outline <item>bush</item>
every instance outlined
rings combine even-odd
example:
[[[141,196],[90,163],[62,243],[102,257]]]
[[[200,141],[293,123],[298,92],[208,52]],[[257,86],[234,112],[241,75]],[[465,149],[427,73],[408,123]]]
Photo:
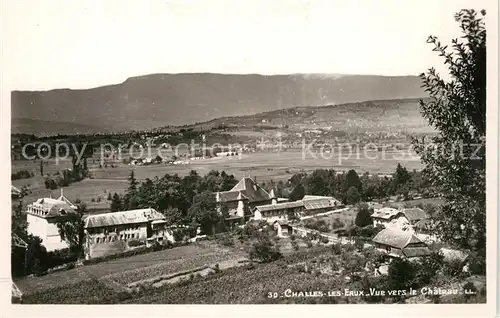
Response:
[[[471,258],[469,265],[469,269],[471,274],[478,275],[485,275],[486,273],[486,262],[484,257],[473,255]]]
[[[135,247],[145,245],[145,243],[141,241],[134,239],[130,240],[127,243],[129,247]]]
[[[220,236],[219,235],[217,242],[218,240],[218,243],[224,246],[234,246],[234,242],[232,237],[228,234],[224,234]]]
[[[45,182],[45,185],[46,189],[53,190],[57,189],[58,187],[56,181],[50,178],[46,178],[44,184]]]
[[[354,243],[355,248],[359,251],[362,251],[364,247],[364,241],[360,239],[356,239]]]
[[[276,260],[280,258],[281,254],[278,249],[270,240],[266,239],[260,239],[258,242],[254,243],[250,251],[249,255],[251,260],[258,260],[263,263],[268,263]]]
[[[306,244],[308,248],[311,248],[313,246],[312,241],[308,238],[304,241],[306,241]]]
[[[322,232],[328,232],[330,231],[330,227],[329,226],[324,219],[315,220],[313,219],[306,219],[304,223],[304,227]]]
[[[332,230],[333,229],[336,229],[343,228],[345,225],[344,221],[343,223],[339,218],[335,218],[331,225]]]
[[[342,254],[342,249],[343,251],[342,244],[340,243],[335,243],[332,247],[333,250],[335,255],[339,255]]]
[[[14,180],[25,179],[33,177],[35,175],[31,172],[26,170],[21,170],[19,171],[11,174],[11,180]]]

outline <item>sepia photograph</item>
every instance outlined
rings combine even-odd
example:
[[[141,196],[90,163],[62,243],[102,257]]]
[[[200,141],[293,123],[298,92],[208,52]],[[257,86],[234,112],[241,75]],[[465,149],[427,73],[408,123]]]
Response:
[[[4,148],[10,152],[10,237],[5,213],[5,250],[10,238],[10,262],[1,278],[9,285],[11,313],[36,305],[164,305],[168,304],[205,305],[336,305],[431,305],[491,305],[496,298],[498,142],[498,138],[497,71],[497,4],[493,1],[391,1],[173,1],[6,1],[2,24],[6,46],[2,53],[3,89],[10,102],[1,106],[6,127]]]

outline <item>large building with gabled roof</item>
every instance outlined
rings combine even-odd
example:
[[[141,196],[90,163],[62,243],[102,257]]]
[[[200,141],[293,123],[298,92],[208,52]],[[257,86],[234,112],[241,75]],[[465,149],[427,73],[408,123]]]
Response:
[[[301,200],[290,202],[286,199],[277,197],[273,188],[268,192],[256,183],[252,178],[244,177],[229,191],[216,192],[216,201],[222,214],[222,208],[229,213],[227,220],[236,221],[247,220],[251,218],[255,220],[266,220],[271,223],[277,220],[287,220],[289,215],[310,214],[326,212],[334,210],[342,207],[342,203],[332,197],[307,195]]]
[[[86,238],[85,254],[87,258],[101,257],[106,255],[124,251],[128,248],[127,242],[134,241],[138,241],[147,244],[153,243],[154,241],[159,242],[166,240],[174,242],[173,232],[170,228],[163,214],[150,207],[145,209],[139,209],[90,215],[85,218],[84,227]]]
[[[62,188],[60,197],[56,199],[50,198],[41,198],[27,206],[26,215],[27,213],[27,233],[42,238],[42,243],[48,251],[52,251],[69,247],[66,241],[63,240],[60,235],[56,223],[70,217],[76,213],[77,207],[66,198],[64,197]]]
[[[260,205],[271,204],[273,199],[274,193],[269,193],[264,189],[258,185],[256,181],[249,177],[243,177],[230,191],[224,191],[216,192],[216,201],[220,209],[221,214],[223,208],[229,214],[228,219],[234,220],[235,222],[243,220],[252,216],[252,212],[255,207]]]

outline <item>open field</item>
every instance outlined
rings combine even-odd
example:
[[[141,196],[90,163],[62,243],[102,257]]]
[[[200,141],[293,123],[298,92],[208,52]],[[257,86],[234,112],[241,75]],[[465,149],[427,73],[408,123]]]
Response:
[[[237,250],[219,246],[211,242],[200,242],[190,245],[144,254],[113,260],[92,265],[88,265],[65,271],[51,273],[44,276],[36,277],[23,278],[16,282],[21,291],[27,295],[31,293],[40,292],[52,288],[59,288],[69,284],[76,284],[87,280],[108,278],[125,284],[141,280],[192,269],[205,265],[213,265],[225,261],[238,260],[246,256],[246,254]]]
[[[136,175],[138,179],[152,178],[156,176],[162,176],[166,173],[184,175],[188,174],[190,170],[195,170],[201,174],[207,173],[211,170],[223,170],[227,173],[234,174],[236,178],[252,175],[263,180],[275,179],[276,180],[289,178],[295,173],[303,171],[311,171],[317,169],[332,169],[343,171],[354,169],[359,173],[368,172],[373,174],[378,173],[384,174],[393,172],[398,162],[410,169],[421,169],[421,164],[418,158],[411,158],[400,159],[403,153],[388,152],[383,159],[383,154],[377,152],[365,157],[362,153],[358,156],[354,153],[349,157],[348,152],[342,159],[339,156],[325,153],[323,158],[319,153],[312,153],[306,152],[303,157],[302,150],[290,150],[280,152],[266,152],[246,153],[241,156],[214,158],[202,160],[190,160],[188,165],[165,165],[161,164],[135,167]],[[96,169],[91,172],[95,179],[105,179],[126,178],[132,168],[126,165],[120,165],[116,168]]]
[[[90,160],[88,164],[92,178],[72,184],[64,189],[65,196],[72,201],[79,199],[87,204],[87,208],[105,208],[109,206],[107,199],[108,193],[122,193],[127,187],[126,180],[133,168],[137,180],[144,180],[148,178],[161,177],[168,173],[173,174],[186,175],[193,169],[203,176],[211,170],[224,171],[229,174],[234,174],[237,179],[247,176],[255,177],[260,182],[271,180],[287,180],[296,173],[312,171],[316,169],[334,169],[340,171],[354,169],[359,173],[368,172],[372,174],[380,173],[384,174],[393,173],[398,162],[400,162],[410,170],[422,168],[420,161],[401,152],[376,152],[369,154],[368,159],[362,152],[359,156],[346,154],[341,158],[335,155],[325,153],[323,157],[316,153],[306,153],[304,158],[301,150],[290,150],[280,152],[267,152],[245,153],[241,156],[213,158],[201,160],[190,160],[188,165],[174,165],[156,164],[140,166],[131,166],[121,163],[116,163],[116,167],[99,168],[97,157]],[[52,190],[45,189],[44,180],[39,174],[39,162],[17,160],[12,162],[12,171],[27,170],[35,172],[35,177],[27,179],[15,180],[11,183],[18,187],[29,184],[32,193],[25,198],[25,202],[31,202],[40,197],[49,196],[58,197],[60,190]],[[53,159],[44,166],[44,173],[53,174],[71,166],[67,160],[56,165]],[[400,159],[405,155],[405,160]],[[96,202],[90,202],[93,198]],[[99,197],[101,201],[97,203]]]

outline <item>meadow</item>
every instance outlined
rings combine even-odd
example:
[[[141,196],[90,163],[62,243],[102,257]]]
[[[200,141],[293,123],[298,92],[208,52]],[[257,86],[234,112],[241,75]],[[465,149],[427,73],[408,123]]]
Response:
[[[100,167],[98,154],[88,161],[91,178],[70,185],[64,188],[64,193],[67,198],[73,201],[78,199],[86,203],[89,209],[102,209],[109,206],[107,199],[109,193],[122,193],[127,187],[127,178],[134,169],[136,179],[141,180],[148,178],[161,177],[168,173],[183,176],[193,170],[203,175],[212,170],[224,171],[229,174],[233,174],[237,179],[247,176],[256,178],[257,182],[287,180],[295,174],[303,172],[310,172],[316,169],[334,169],[338,171],[346,171],[354,168],[359,174],[366,172],[373,174],[392,174],[398,162],[410,170],[415,169],[420,170],[422,166],[418,158],[402,151],[380,152],[352,154],[347,153],[342,157],[332,153],[305,152],[305,156],[301,149],[289,149],[281,152],[266,151],[251,153],[244,153],[240,156],[224,157],[219,157],[197,160],[186,160],[190,164],[180,165],[174,165],[162,163],[158,164],[132,166],[117,160],[112,164]],[[25,202],[29,203],[40,197],[59,196],[60,190],[49,190],[45,188],[44,179],[39,174],[39,162],[14,160],[12,164],[12,171],[27,170],[33,172],[35,176],[27,179],[13,180],[12,185],[19,187],[29,185],[32,193],[25,197]],[[55,160],[49,160],[44,165],[44,174],[49,174],[55,178],[54,174],[72,166],[69,160],[63,160],[56,164]]]

